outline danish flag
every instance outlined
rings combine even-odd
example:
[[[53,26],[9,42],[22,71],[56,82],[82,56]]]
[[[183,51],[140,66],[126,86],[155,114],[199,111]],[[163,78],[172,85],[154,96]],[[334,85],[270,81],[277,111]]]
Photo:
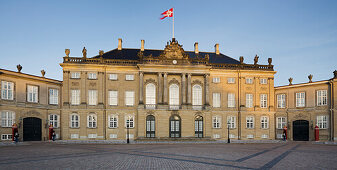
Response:
[[[173,17],[173,8],[170,9],[162,13],[161,15],[163,15],[163,17],[159,19],[161,19],[161,20],[167,17]]]

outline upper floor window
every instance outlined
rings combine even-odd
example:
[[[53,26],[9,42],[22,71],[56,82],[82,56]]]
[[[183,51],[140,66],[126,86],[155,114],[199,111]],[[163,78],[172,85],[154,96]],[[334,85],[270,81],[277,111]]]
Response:
[[[246,128],[250,128],[248,129],[254,128],[254,117],[252,116],[247,116],[246,119]]]
[[[220,77],[213,77],[213,83],[220,83]]]
[[[75,113],[74,113],[70,115],[70,127],[73,128],[79,128],[79,121],[80,123],[79,119],[79,115]]]
[[[117,80],[118,78],[117,74],[109,74],[109,79],[112,80]]]
[[[265,78],[261,78],[260,80],[260,84],[267,84],[267,79]]]
[[[213,125],[213,128],[220,128],[220,126],[221,118],[218,116],[214,116],[212,121]]]
[[[169,91],[169,104],[172,105],[179,105],[179,86],[176,84],[172,84],[171,86],[170,84]]]
[[[317,93],[317,106],[320,106],[327,105],[327,90],[318,90]]]
[[[118,105],[118,91],[109,91],[109,105],[116,106]]]
[[[197,84],[193,86],[192,89],[192,105],[197,106],[197,105],[201,106],[202,104],[202,87],[199,85]]]
[[[88,73],[88,79],[97,79],[97,73]]]
[[[58,96],[59,96],[58,89],[49,89],[49,104],[52,104],[57,105],[58,103],[58,99],[59,101]]]
[[[134,79],[134,75],[128,74],[126,76],[126,80],[129,81],[135,80]]]
[[[317,116],[317,126],[321,129],[327,129],[328,127],[328,116]]]
[[[109,123],[108,121],[109,128],[117,128],[118,126],[118,116],[116,115],[111,115],[108,117]]]
[[[88,90],[88,104],[91,105],[97,105],[97,90]]]
[[[263,108],[267,108],[267,94],[260,94],[260,107]]]
[[[277,129],[282,129],[287,125],[286,118],[287,117],[277,117]]]
[[[305,92],[299,92],[301,93],[296,93],[296,107],[305,107]]]
[[[71,74],[71,78],[75,79],[79,79],[80,77],[80,72],[72,72]]]
[[[278,94],[277,97],[277,107],[280,108],[285,108],[286,104],[286,100],[285,99],[286,95],[284,94]]]
[[[130,116],[126,116],[125,121],[126,119],[125,124],[126,128],[134,128],[134,116],[128,115]]]
[[[146,85],[146,104],[149,105],[155,105],[156,103],[156,86],[152,83],[150,83]]]
[[[13,100],[14,83],[12,82],[5,81],[1,81],[1,98],[4,99],[9,100]]]
[[[80,90],[71,90],[71,104],[74,105],[79,105],[80,103]]]
[[[51,126],[52,124],[52,127],[57,128],[59,127],[59,116],[55,114],[51,114],[50,116],[49,114],[49,122]]]
[[[227,78],[227,83],[231,84],[235,83],[235,78]]]
[[[251,78],[246,78],[246,84],[252,84],[253,83],[253,79]]]
[[[248,108],[252,108],[253,106],[253,94],[246,94],[246,107]]]
[[[220,93],[213,93],[213,107],[220,107],[220,102],[221,104],[220,99]]]
[[[227,128],[232,128],[230,129],[236,128],[236,116],[228,116],[227,119],[227,126],[230,126]]]
[[[235,107],[235,94],[233,93],[228,93],[228,107]]]
[[[1,111],[1,126],[4,127],[12,127],[13,124],[15,119],[15,113],[11,111]]]
[[[135,98],[134,91],[126,91],[125,94],[125,105],[128,106],[133,106],[134,104]]]
[[[28,102],[32,102],[37,103],[38,101],[38,86],[36,86],[28,85],[27,88],[27,100]]]
[[[263,129],[267,129],[269,127],[268,118],[267,116],[262,116],[261,119],[261,128]]]
[[[96,128],[97,126],[97,116],[94,114],[89,114],[87,118],[87,124],[88,122],[87,127],[90,128]]]

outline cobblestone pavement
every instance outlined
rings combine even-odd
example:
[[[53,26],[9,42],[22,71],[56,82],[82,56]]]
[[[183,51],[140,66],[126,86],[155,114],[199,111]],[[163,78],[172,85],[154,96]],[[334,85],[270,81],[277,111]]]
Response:
[[[4,146],[0,146],[0,169],[337,169],[337,146],[333,145],[319,145],[308,142],[301,142],[246,144],[218,144],[214,143],[204,144],[132,144],[128,145],[124,144],[65,144],[46,142],[25,142],[25,144]]]

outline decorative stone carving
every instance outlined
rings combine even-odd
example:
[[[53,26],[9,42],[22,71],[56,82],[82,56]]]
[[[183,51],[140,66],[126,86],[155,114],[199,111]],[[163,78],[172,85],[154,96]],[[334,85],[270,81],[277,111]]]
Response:
[[[84,58],[86,58],[87,54],[87,51],[85,47],[84,47],[82,51],[83,57]]]
[[[334,73],[334,78],[337,78],[337,70],[336,70],[332,73]]]
[[[307,119],[307,115],[303,114],[304,113],[300,113],[294,116],[295,121],[296,120],[301,120],[305,119],[306,120]]]
[[[151,79],[147,79],[145,82],[145,86],[146,85],[150,83],[154,83],[153,84],[157,85],[157,83],[154,79],[150,78]]]
[[[268,58],[268,63],[270,67],[272,64],[272,58]]]
[[[174,84],[178,84],[179,85],[180,84],[179,81],[174,78],[173,79],[169,81],[169,85]]]
[[[244,60],[244,57],[242,56],[240,56],[239,61],[240,59],[240,64],[243,64]]]
[[[192,82],[192,86],[196,84],[198,84],[202,86],[204,84],[199,80],[195,80]]]
[[[66,58],[67,57],[69,57],[70,51],[70,49],[65,49]]]
[[[309,81],[309,83],[313,83],[312,82],[313,75],[311,73],[308,77]]]
[[[160,54],[159,58],[162,59],[187,59],[188,57],[188,56],[185,52],[182,47],[183,46],[179,44],[178,41],[177,41],[173,39],[173,40],[168,43],[165,48],[162,54]]]
[[[17,64],[17,69],[19,73],[21,72],[22,68],[23,67],[19,64],[18,66]]]
[[[92,82],[91,83],[90,81],[89,86],[96,86],[96,83]]]
[[[102,57],[104,53],[104,51],[103,50],[99,50],[99,54],[101,58]]]
[[[44,77],[46,72],[44,71],[46,70],[41,70],[41,74],[43,78]]]
[[[256,55],[254,58],[254,65],[257,65],[259,57],[259,56]]]
[[[289,85],[292,85],[293,78],[291,77],[287,80],[289,81]]]
[[[252,90],[252,87],[246,87],[246,90]]]
[[[79,86],[79,82],[72,82],[72,86]]]

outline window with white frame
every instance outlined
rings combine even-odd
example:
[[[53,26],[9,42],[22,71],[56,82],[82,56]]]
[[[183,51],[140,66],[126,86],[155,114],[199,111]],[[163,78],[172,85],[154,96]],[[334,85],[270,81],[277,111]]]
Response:
[[[250,129],[254,128],[254,117],[252,116],[247,116],[246,119],[246,128]]]
[[[97,105],[97,90],[88,90],[88,104],[91,105]]]
[[[133,106],[134,104],[135,99],[135,95],[134,91],[125,91],[125,105],[128,106]]]
[[[253,84],[253,78],[246,78],[246,84]]]
[[[213,93],[213,107],[218,107],[216,108],[220,107],[221,100],[220,95],[220,93]]]
[[[79,105],[80,103],[80,90],[76,90],[78,89],[74,90],[71,90],[71,104],[74,105]]]
[[[1,111],[1,126],[4,127],[12,127],[13,123],[15,123],[15,113],[11,111]]]
[[[280,108],[285,108],[286,104],[286,100],[285,99],[286,95],[284,94],[278,94],[277,97],[277,107]]]
[[[317,116],[317,125],[319,128],[320,129],[327,129],[328,127],[328,116]]]
[[[267,94],[260,94],[260,107],[263,108],[267,108]]]
[[[220,124],[221,120],[220,116],[213,116],[212,122],[213,126],[213,128],[220,128]]]
[[[97,79],[97,73],[88,73],[88,79]]]
[[[71,78],[74,79],[79,79],[80,77],[80,72],[72,72],[71,74]]]
[[[220,77],[213,77],[213,83],[220,83]]]
[[[231,108],[235,107],[235,94],[233,93],[228,93],[228,107]]]
[[[268,123],[269,118],[266,116],[262,116],[261,119],[261,128],[263,129],[267,129],[269,126],[269,121]]]
[[[128,81],[130,81],[134,80],[134,75],[128,74],[127,74],[125,79]]]
[[[171,86],[170,84],[169,91],[169,104],[172,105],[179,105],[179,86],[176,84],[172,84]]]
[[[227,123],[229,123],[229,128],[232,129],[236,128],[236,116],[228,116],[227,119]],[[227,125],[228,127],[228,124]]]
[[[117,106],[118,104],[118,91],[109,91],[109,105],[113,106]]]
[[[27,85],[27,101],[30,102],[37,103],[38,101],[38,86]]]
[[[134,128],[134,116],[130,115],[128,116],[126,116],[125,119],[125,124],[126,128]]]
[[[227,78],[227,83],[231,84],[235,83],[235,78]]]
[[[12,140],[12,134],[2,134],[1,136],[1,140]]]
[[[110,115],[108,118],[109,123],[108,121],[109,128],[117,128],[118,126],[118,116],[116,115]]]
[[[197,105],[201,106],[202,104],[202,87],[199,85],[197,84],[193,86],[192,89],[192,105],[196,106]]]
[[[53,128],[58,128],[59,126],[59,116],[55,114],[51,114],[50,116],[49,114],[49,124],[52,125]]]
[[[49,104],[57,105],[58,103],[59,98],[58,95],[59,97],[58,89],[49,89]]]
[[[155,105],[156,103],[156,86],[152,83],[150,83],[146,85],[146,101],[145,101],[147,105]]]
[[[13,100],[13,99],[14,83],[12,82],[5,81],[1,81],[1,98],[7,100]]]
[[[277,122],[277,129],[282,129],[287,125],[286,118],[287,117],[278,117],[276,118]]]
[[[90,128],[96,128],[97,126],[97,116],[94,114],[89,114],[87,118],[87,127]]]
[[[70,115],[70,127],[73,128],[79,128],[79,121],[80,123],[79,119],[79,115],[75,113],[74,113]]]
[[[305,92],[299,92],[301,93],[296,93],[296,107],[305,107]]]
[[[246,94],[246,107],[248,108],[252,108],[253,106],[253,94]]]
[[[118,80],[118,75],[116,74],[109,74],[109,80]]]
[[[260,84],[267,84],[267,79],[265,78],[261,78],[260,80]]]
[[[320,106],[327,105],[327,90],[318,90],[317,93],[317,106]]]

